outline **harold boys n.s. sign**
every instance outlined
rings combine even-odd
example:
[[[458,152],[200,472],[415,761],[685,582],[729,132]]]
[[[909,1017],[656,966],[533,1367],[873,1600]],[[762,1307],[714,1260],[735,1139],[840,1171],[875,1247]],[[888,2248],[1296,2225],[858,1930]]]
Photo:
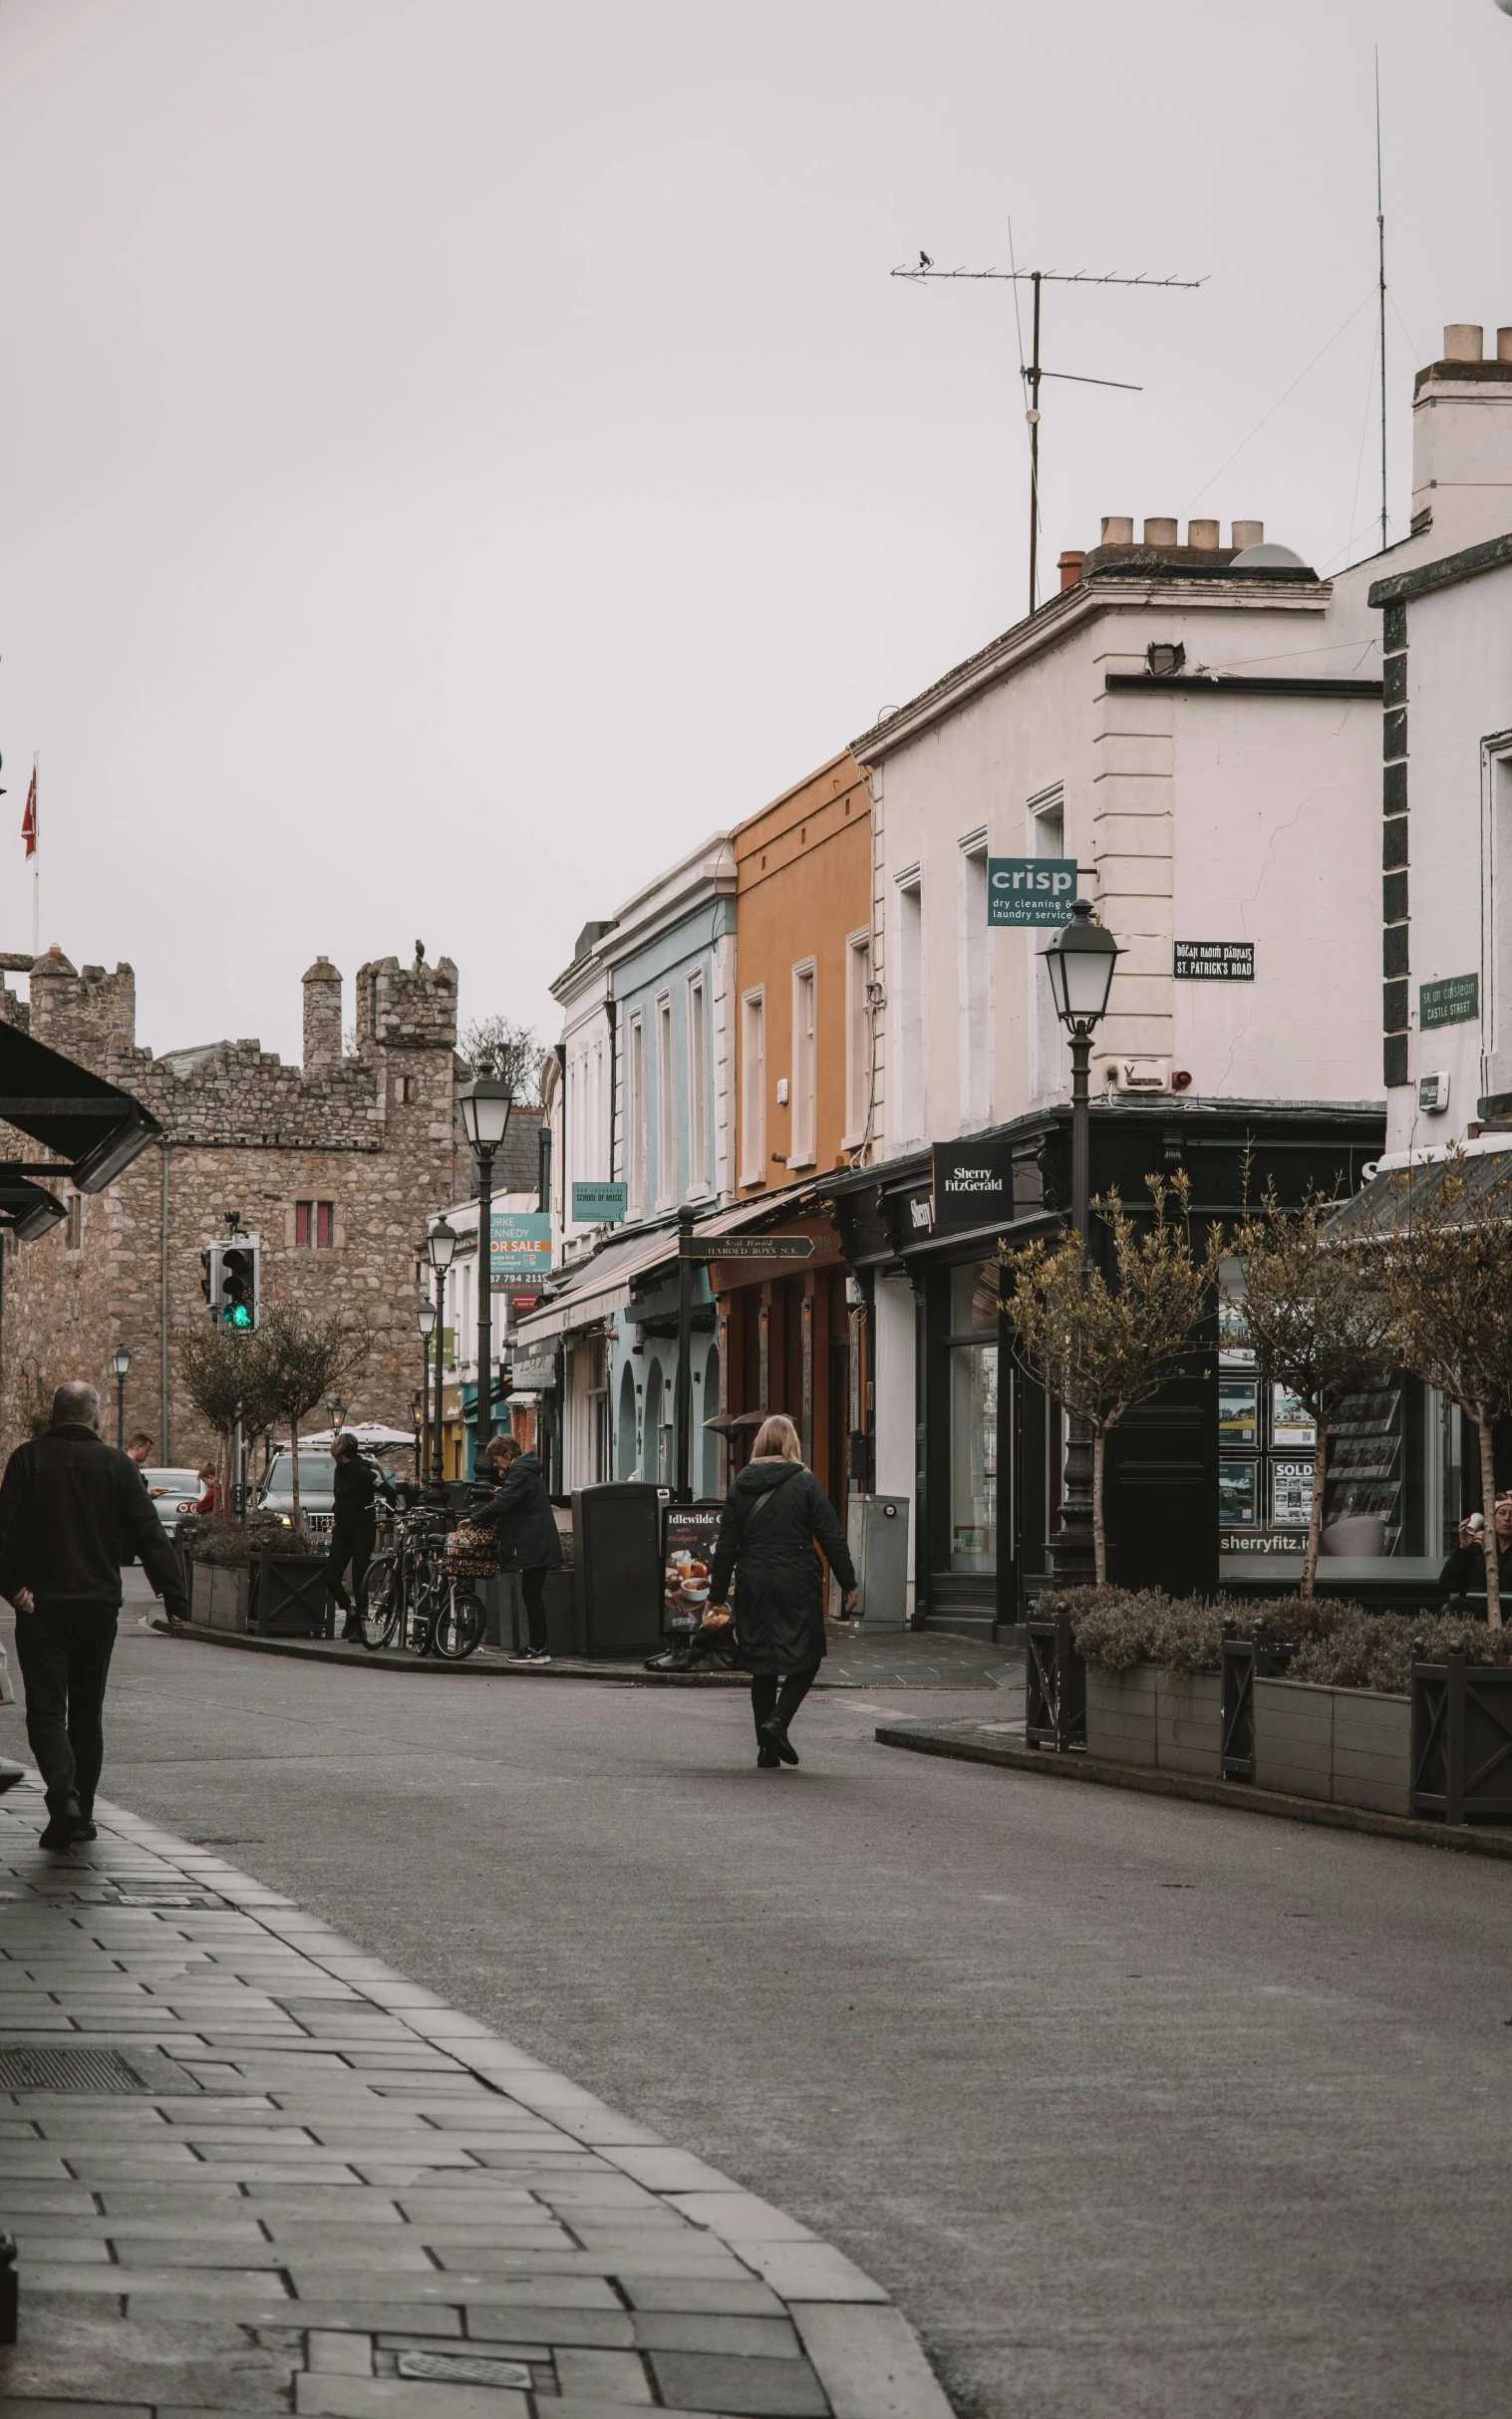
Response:
[[[933,1148],[934,1224],[937,1232],[1009,1223],[1014,1219],[1012,1140],[1007,1136],[937,1144]]]
[[[1076,893],[1077,866],[1074,859],[988,857],[988,922],[990,927],[1033,926],[1063,927],[1069,920]]]

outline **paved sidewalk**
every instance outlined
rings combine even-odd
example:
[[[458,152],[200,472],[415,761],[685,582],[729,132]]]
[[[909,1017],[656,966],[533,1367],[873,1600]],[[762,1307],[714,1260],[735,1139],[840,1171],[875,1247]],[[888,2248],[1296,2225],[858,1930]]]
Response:
[[[708,2419],[949,2419],[949,2408],[901,2311],[843,2255],[738,2184],[652,2134],[224,1863],[114,1807],[99,1809],[100,1842],[57,1858],[40,1853],[41,1791],[24,1784],[0,1801],[0,2218],[21,2242],[21,2342],[0,2355],[0,2401],[8,2419],[194,2419],[202,2413],[329,2415],[329,2419],[605,2419],[650,2407]]]

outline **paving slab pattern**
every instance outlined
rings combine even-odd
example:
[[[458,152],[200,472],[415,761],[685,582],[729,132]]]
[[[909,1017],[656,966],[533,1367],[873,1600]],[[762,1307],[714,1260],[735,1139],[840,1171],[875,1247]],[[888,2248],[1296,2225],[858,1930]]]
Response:
[[[879,2285],[807,2228],[511,2044],[214,1855],[102,1802],[99,1841],[59,1859],[40,1853],[41,1790],[26,1784],[0,1800],[0,2050],[118,2051],[141,2089],[0,2088],[0,2220],[20,2242],[21,2342],[0,2354],[0,2401],[8,2419],[195,2419],[195,2414],[309,2414],[320,2419],[596,2419],[650,2407],[702,2419],[950,2419],[948,2404],[906,2320]]]

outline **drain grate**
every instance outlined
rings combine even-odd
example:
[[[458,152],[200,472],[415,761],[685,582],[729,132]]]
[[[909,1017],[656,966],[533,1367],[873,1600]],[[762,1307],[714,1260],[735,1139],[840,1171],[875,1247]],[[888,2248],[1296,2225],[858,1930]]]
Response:
[[[223,1903],[218,1895],[201,1889],[145,1886],[140,1888],[124,1888],[99,1902],[103,1905],[150,1909],[216,1909]]]
[[[150,2086],[120,2052],[107,2048],[36,2045],[0,2049],[0,2090],[42,2089],[55,2091],[146,2092]]]
[[[530,2367],[521,2361],[428,2352],[401,2351],[396,2362],[397,2374],[403,2378],[499,2387],[529,2387],[532,2381]]]

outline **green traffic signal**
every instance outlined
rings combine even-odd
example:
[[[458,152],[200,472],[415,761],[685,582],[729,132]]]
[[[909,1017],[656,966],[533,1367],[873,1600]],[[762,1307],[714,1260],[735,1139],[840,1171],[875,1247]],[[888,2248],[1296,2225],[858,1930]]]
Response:
[[[251,1324],[251,1315],[249,1307],[243,1302],[235,1302],[226,1313],[226,1324],[238,1330],[250,1329]]]

